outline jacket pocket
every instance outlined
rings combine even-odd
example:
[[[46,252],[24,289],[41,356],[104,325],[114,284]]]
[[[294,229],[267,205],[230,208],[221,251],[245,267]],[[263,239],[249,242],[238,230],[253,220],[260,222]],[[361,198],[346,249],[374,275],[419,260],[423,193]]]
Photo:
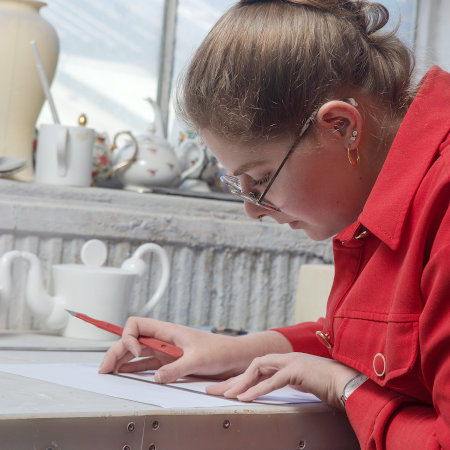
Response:
[[[335,339],[333,351],[333,358],[353,367],[364,373],[383,387],[387,384],[396,385],[395,380],[412,370],[418,356],[419,343],[418,338],[418,317],[414,315],[407,315],[403,314],[396,317],[366,317],[345,317],[337,318],[335,323],[338,328]]]

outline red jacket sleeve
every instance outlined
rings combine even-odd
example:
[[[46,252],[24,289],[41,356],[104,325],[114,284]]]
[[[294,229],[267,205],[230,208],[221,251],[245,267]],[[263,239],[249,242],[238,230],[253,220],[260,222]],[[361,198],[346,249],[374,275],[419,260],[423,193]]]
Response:
[[[323,325],[324,319],[322,318],[315,322],[306,322],[295,325],[272,329],[278,331],[288,339],[292,346],[294,352],[300,352],[330,358],[330,355],[327,348],[316,338],[316,331],[323,329]]]

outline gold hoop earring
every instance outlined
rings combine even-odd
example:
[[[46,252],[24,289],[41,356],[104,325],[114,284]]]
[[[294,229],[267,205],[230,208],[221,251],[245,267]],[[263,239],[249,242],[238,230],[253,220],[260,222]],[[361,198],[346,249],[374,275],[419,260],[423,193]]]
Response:
[[[350,138],[350,142],[347,148],[347,153],[348,159],[351,165],[354,166],[358,165],[360,161],[360,156],[358,147],[354,148],[356,149],[351,149],[351,145],[356,141],[356,137],[358,133],[356,130],[352,132],[352,136]],[[356,152],[356,159],[352,158],[351,152],[352,150]]]
[[[347,153],[348,159],[351,165],[354,166],[358,165],[360,162],[360,158],[359,149],[356,147],[355,149],[351,149],[351,144],[349,144],[347,149]],[[351,153],[352,151],[356,152],[356,159],[352,157]]]

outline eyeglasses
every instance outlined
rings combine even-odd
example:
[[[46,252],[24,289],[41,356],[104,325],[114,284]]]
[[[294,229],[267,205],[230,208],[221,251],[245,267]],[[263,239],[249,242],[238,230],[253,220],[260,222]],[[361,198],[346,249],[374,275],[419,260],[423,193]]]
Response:
[[[229,188],[232,194],[246,201],[271,211],[281,212],[281,210],[270,202],[264,201],[264,198],[275,180],[291,154],[297,145],[300,139],[304,134],[310,125],[315,115],[315,111],[305,122],[300,132],[295,139],[281,163],[268,183],[262,194],[258,196],[256,193],[252,192],[244,193],[239,180],[236,176],[224,175],[220,177],[221,182]]]
[[[281,212],[281,210],[270,202],[264,201],[264,198],[286,162],[287,160],[294,150],[301,138],[305,133],[314,119],[318,110],[316,109],[309,117],[304,124],[281,163],[268,183],[262,194],[258,196],[258,194],[253,192],[244,193],[239,180],[236,176],[224,175],[220,177],[221,182],[230,189],[230,192],[243,200],[251,203],[271,211]],[[355,107],[359,104],[352,98],[341,99]]]

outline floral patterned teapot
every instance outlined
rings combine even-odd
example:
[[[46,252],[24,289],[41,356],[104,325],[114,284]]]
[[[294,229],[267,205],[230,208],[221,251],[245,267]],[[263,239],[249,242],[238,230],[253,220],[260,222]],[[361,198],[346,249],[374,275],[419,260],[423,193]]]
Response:
[[[147,98],[154,112],[154,122],[150,124],[148,133],[137,137],[138,151],[132,164],[118,173],[118,177],[125,189],[140,192],[150,191],[154,187],[170,187],[175,188],[179,186],[183,180],[196,173],[201,166],[205,163],[206,155],[203,148],[198,145],[198,157],[192,159],[193,164],[183,171],[180,161],[177,157],[173,148],[165,138],[163,131],[160,109],[154,100]],[[116,164],[128,161],[133,152],[133,146],[131,141],[115,151],[115,160]],[[192,151],[192,143],[185,148],[180,148],[181,155],[185,151]]]
[[[92,180],[92,185],[97,185],[102,182],[110,179],[116,175],[120,171],[132,164],[137,153],[138,147],[137,141],[131,131],[125,130],[114,133],[111,145],[108,135],[104,131],[103,133],[95,132],[93,155]],[[118,164],[114,164],[113,159],[113,152],[118,146],[118,138],[124,135],[131,139],[134,151],[130,153],[129,159]],[[87,126],[87,117],[85,113],[81,113],[78,119],[78,126]]]

